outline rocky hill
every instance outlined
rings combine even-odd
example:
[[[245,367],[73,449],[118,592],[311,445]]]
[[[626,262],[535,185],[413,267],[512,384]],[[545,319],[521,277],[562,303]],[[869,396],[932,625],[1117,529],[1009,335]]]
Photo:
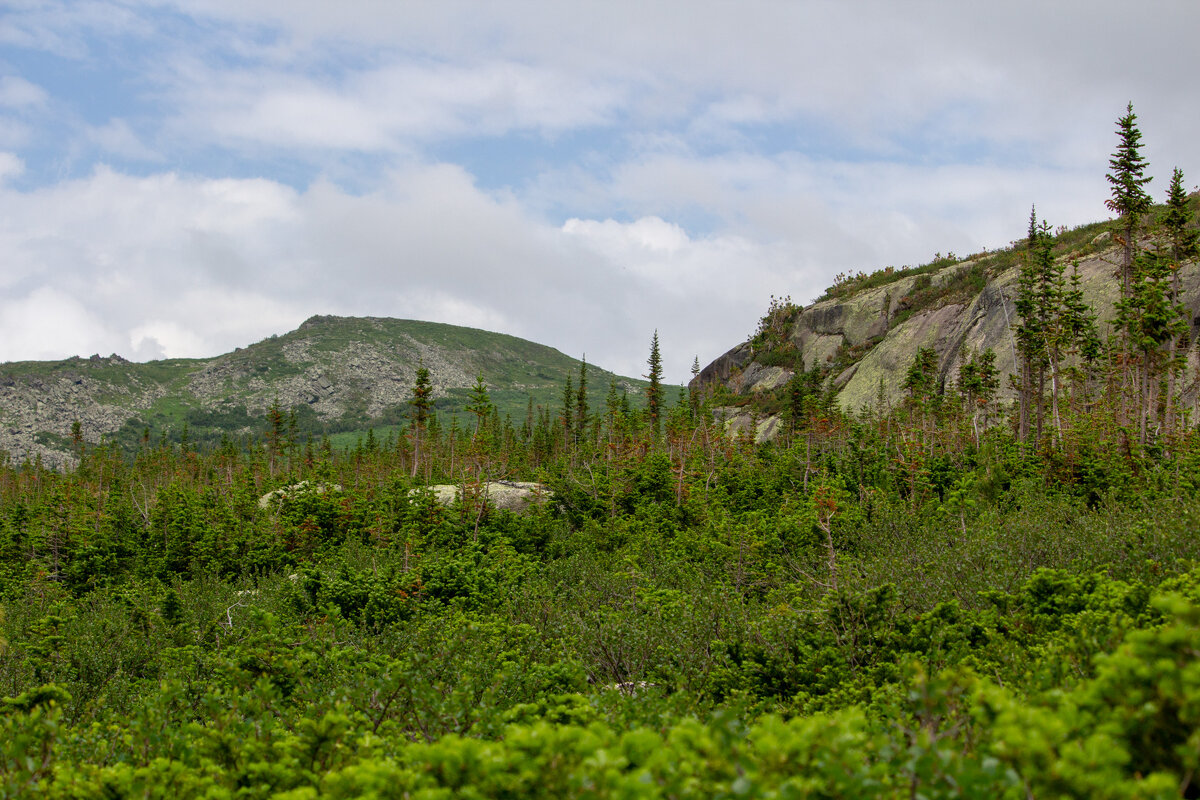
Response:
[[[544,345],[506,335],[450,325],[395,319],[315,316],[293,331],[211,359],[177,359],[135,364],[117,356],[0,364],[0,449],[16,460],[40,456],[46,464],[59,465],[71,461],[71,430],[76,419],[86,442],[108,438],[129,446],[146,434],[178,440],[187,426],[189,440],[202,443],[264,431],[266,410],[276,401],[284,411],[294,411],[299,432],[316,434],[357,433],[406,421],[418,362],[430,369],[436,408],[441,414],[462,413],[477,375],[481,373],[499,412],[523,423],[529,400],[545,406],[556,404],[567,376],[578,377],[580,362]],[[589,366],[589,382],[594,392],[605,393],[611,381],[634,394],[645,384]]]
[[[1000,373],[1000,401],[1014,397],[1007,377],[1017,369],[1014,325],[1018,318],[1014,305],[1022,242],[1008,249],[959,259],[952,256],[918,267],[843,278],[817,301],[801,309],[784,302],[774,302],[756,335],[725,353],[702,370],[692,384],[726,399],[718,411],[736,431],[756,420],[758,438],[771,436],[777,425],[782,390],[797,370],[821,370],[824,383],[842,409],[853,413],[881,402],[891,407],[902,399],[904,378],[920,347],[932,347],[938,355],[939,380],[946,386],[955,386],[962,365],[971,353],[993,348]],[[1098,316],[1102,339],[1111,331],[1119,285],[1116,276],[1119,255],[1107,222],[1059,232],[1055,239],[1055,255],[1072,269],[1077,267],[1085,298]],[[1185,403],[1195,409],[1200,401],[1196,342],[1200,329],[1200,264],[1190,261],[1181,270],[1192,344],[1183,395]]]

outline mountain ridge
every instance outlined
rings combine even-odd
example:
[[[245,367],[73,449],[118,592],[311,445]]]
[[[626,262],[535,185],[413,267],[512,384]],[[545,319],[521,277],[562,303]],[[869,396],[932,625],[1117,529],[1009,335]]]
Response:
[[[253,434],[265,428],[264,415],[273,403],[295,414],[301,434],[358,433],[404,422],[419,363],[429,368],[436,410],[453,415],[462,413],[477,375],[482,374],[498,412],[523,420],[529,402],[547,407],[557,400],[567,376],[578,377],[581,362],[551,347],[510,335],[441,323],[390,318],[314,315],[296,329],[211,358],[162,360],[138,363],[116,356],[0,363],[0,448],[16,460],[39,457],[57,467],[72,462],[71,428],[77,419],[85,441],[109,439],[129,448],[149,429],[152,436],[180,440],[185,425],[190,441],[215,442],[223,437]],[[593,390],[603,392],[610,382],[635,395],[645,383],[587,365]]]

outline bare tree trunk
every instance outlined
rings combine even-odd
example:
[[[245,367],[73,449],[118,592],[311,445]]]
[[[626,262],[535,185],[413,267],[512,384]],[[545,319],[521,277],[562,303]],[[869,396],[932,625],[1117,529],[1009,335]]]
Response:
[[[1147,423],[1150,410],[1150,405],[1149,376],[1151,368],[1150,364],[1149,353],[1146,352],[1142,367],[1141,401],[1139,404],[1140,409],[1139,444],[1144,448],[1147,443]]]
[[[413,461],[411,474],[411,478],[416,478],[420,459],[420,426],[414,426],[414,444]]]
[[[1054,444],[1061,444],[1062,436],[1062,424],[1059,406],[1059,389],[1058,382],[1059,360],[1057,354],[1051,355],[1051,397],[1052,413],[1055,430]]]

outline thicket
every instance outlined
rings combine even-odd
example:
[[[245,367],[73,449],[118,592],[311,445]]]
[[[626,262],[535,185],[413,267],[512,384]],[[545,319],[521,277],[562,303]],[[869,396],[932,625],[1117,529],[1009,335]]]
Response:
[[[250,450],[148,443],[130,460],[113,446],[79,443],[80,464],[65,474],[7,461],[0,469],[0,589],[5,647],[0,658],[0,791],[5,796],[351,797],[526,796],[1091,796],[1190,795],[1199,749],[1200,571],[1194,570],[1200,525],[1200,439],[1188,432],[1153,452],[1101,421],[1074,431],[1072,451],[1032,450],[1001,425],[977,434],[964,402],[914,403],[886,415],[842,416],[802,387],[789,431],[770,445],[726,438],[695,394],[664,410],[658,434],[646,411],[586,399],[586,378],[560,410],[534,409],[528,427],[499,424],[480,385],[476,426],[444,428],[433,413],[395,437],[343,451],[290,441],[268,419]],[[495,511],[471,499],[444,508],[422,486],[442,480],[470,487],[495,478],[538,478],[552,489],[553,501],[524,515]],[[259,502],[268,492],[304,481],[308,487]]]

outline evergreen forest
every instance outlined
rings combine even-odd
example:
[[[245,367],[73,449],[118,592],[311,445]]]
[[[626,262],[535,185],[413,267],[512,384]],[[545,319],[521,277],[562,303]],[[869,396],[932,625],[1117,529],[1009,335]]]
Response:
[[[796,371],[781,405],[786,424],[772,441],[728,435],[713,412],[722,392],[698,383],[676,392],[663,386],[657,333],[650,343],[647,390],[636,401],[578,371],[552,407],[530,405],[523,421],[498,415],[482,377],[471,391],[467,423],[439,421],[424,367],[418,372],[405,425],[347,448],[296,435],[274,410],[253,442],[213,445],[146,439],[132,451],[74,436],[75,466],[59,472],[35,462],[0,459],[0,796],[64,798],[834,797],[1127,798],[1200,797],[1200,438],[1184,395],[1191,336],[1177,275],[1196,255],[1196,224],[1177,169],[1164,205],[1150,202],[1133,108],[1118,123],[1119,148],[1109,164],[1121,300],[1114,325],[1100,326],[1052,253],[1053,233],[1034,213],[1020,248],[1021,294],[1013,327],[1021,364],[1005,401],[991,355],[979,352],[953,381],[938,380],[934,353],[922,349],[906,373],[904,403],[843,412],[820,372]],[[546,492],[523,513],[492,508],[480,488],[495,480],[539,481]],[[781,307],[773,301],[756,337],[769,341]],[[459,499],[444,505],[429,486],[458,485]]]

